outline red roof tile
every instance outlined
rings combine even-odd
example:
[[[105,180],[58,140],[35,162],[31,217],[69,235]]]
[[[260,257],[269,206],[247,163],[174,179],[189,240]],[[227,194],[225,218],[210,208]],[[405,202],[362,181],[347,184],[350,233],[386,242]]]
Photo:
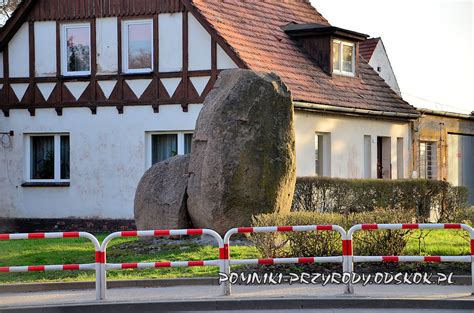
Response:
[[[367,39],[367,40],[360,43],[359,48],[360,55],[368,62],[369,62],[377,45],[380,40],[379,36],[378,38],[373,38]]]
[[[255,1],[211,0],[193,0],[192,4],[214,29],[229,45],[250,69],[277,73],[289,87],[295,100],[312,103],[352,108],[416,114],[416,110],[410,105],[399,97],[361,57],[360,62],[360,78],[332,77],[323,71],[295,40],[291,39],[282,29],[286,25],[292,22],[299,23],[313,23],[329,25],[328,21],[306,0],[297,0],[287,1],[277,0]]]

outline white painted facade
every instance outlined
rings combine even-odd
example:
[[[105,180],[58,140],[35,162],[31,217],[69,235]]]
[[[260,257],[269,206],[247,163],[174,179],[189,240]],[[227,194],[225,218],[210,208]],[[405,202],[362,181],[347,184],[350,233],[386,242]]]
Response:
[[[9,77],[14,78],[29,77],[29,32],[28,23],[24,23],[16,33],[11,40],[8,45]]]
[[[101,218],[132,219],[135,189],[141,176],[151,164],[151,134],[164,133],[176,133],[181,137],[193,131],[202,104],[190,104],[187,112],[183,112],[181,104],[160,106],[159,113],[154,113],[151,106],[125,106],[123,114],[118,114],[115,107],[99,107],[93,116],[89,108],[64,108],[60,117],[54,109],[38,109],[32,117],[27,110],[10,110],[10,117],[0,116],[0,132],[15,131],[14,136],[2,138],[4,142],[0,148],[0,205],[0,217],[31,218]],[[29,136],[42,134],[68,134],[70,141],[70,187],[22,187],[23,182],[29,181]],[[182,13],[159,14],[159,72],[180,72],[183,66],[182,35]],[[113,18],[96,19],[97,61],[98,74],[113,74],[118,72],[117,19]],[[60,69],[56,69],[56,22],[35,22],[35,57],[36,61],[35,76],[40,77],[55,76]],[[211,36],[193,16],[189,14],[189,70],[211,70]],[[28,24],[24,23],[9,44],[9,64],[11,77],[29,77],[29,57]],[[124,80],[139,99],[152,80],[131,78]],[[64,84],[76,100],[80,98],[90,83],[86,81],[69,81]],[[237,68],[237,66],[219,45],[217,55],[217,69]],[[211,76],[190,77],[191,83],[199,94],[203,93]],[[174,94],[182,78],[162,78],[161,81],[170,96]],[[118,81],[112,80],[98,80],[99,87],[108,99]],[[46,101],[56,86],[55,82],[44,82],[36,85]],[[18,98],[22,99],[29,84],[10,84]],[[0,75],[3,76],[3,62],[0,62]],[[179,146],[178,153],[183,153],[183,147]]]
[[[175,13],[173,14],[159,14],[158,23],[160,29],[166,29],[170,31],[160,31],[158,35],[159,37],[159,49],[161,57],[159,59],[159,68],[160,72],[170,72],[181,71],[183,66],[183,46],[182,48],[183,41],[181,40],[183,32],[182,13]]]
[[[35,44],[35,77],[47,77],[56,76],[57,71],[56,58],[56,22],[52,21],[48,21],[44,22],[34,22]]]
[[[295,117],[297,176],[315,176],[315,134],[325,134],[329,140],[325,141],[324,148],[329,157],[330,161],[325,163],[324,176],[343,178],[377,178],[377,137],[383,137],[391,143],[387,147],[392,170],[391,178],[408,178],[410,133],[408,123],[366,118],[321,114],[310,112],[296,111]],[[398,175],[399,166],[402,167],[402,177]],[[368,140],[363,136],[370,136],[370,146],[368,147]],[[402,159],[403,166],[399,165],[398,159]],[[370,164],[370,169],[367,169],[365,164]],[[398,147],[403,147],[403,151],[399,151]],[[401,152],[402,158],[397,157]]]
[[[193,15],[189,14],[188,18],[189,28],[188,40],[189,50],[189,70],[205,70],[211,68],[211,55],[207,52],[211,51],[211,38],[209,34]]]
[[[97,115],[91,115],[89,108],[75,108],[63,109],[63,116],[58,116],[54,109],[37,110],[35,117],[30,116],[27,110],[12,110],[8,118],[0,117],[1,131],[15,130],[15,135],[11,137],[11,146],[0,153],[0,188],[2,196],[0,200],[0,216],[5,217],[63,218],[70,217],[93,218],[133,218],[133,201],[135,190],[139,180],[147,168],[146,137],[148,132],[192,131],[202,104],[191,104],[187,113],[182,111],[181,105],[167,105],[160,108],[159,114],[154,114],[151,106],[125,107],[124,114],[118,114],[115,108],[98,108]],[[20,187],[27,175],[25,171],[27,159],[25,153],[27,143],[25,139],[26,134],[52,133],[70,133],[70,187]]]
[[[96,19],[96,26],[97,32],[96,36],[97,58],[97,74],[113,74],[118,72],[118,41],[117,18],[113,17],[111,18],[100,18]]]
[[[379,40],[375,49],[369,61],[369,65],[373,68],[398,95],[400,95],[400,89],[397,82],[396,77],[390,63],[387,53],[383,44],[382,40]]]

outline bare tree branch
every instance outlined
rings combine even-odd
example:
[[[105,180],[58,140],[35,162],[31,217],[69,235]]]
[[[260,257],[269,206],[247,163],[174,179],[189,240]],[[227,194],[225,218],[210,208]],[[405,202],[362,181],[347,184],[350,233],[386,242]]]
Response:
[[[11,16],[11,15],[22,0],[0,0],[0,22],[8,20]]]

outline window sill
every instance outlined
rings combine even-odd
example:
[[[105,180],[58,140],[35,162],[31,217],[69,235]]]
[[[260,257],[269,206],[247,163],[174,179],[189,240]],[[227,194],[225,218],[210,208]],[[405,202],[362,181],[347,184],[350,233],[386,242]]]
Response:
[[[74,79],[81,80],[86,80],[91,78],[91,74],[89,73],[90,74],[85,74],[63,75],[65,74],[58,76],[63,80],[76,80]]]
[[[153,75],[153,70],[146,70],[148,71],[132,72],[122,72],[122,76],[126,77],[130,77],[144,75]]]
[[[337,71],[333,71],[333,75],[341,76],[346,77],[354,77],[356,76],[355,73],[345,72]]]
[[[70,186],[70,182],[26,182],[21,185],[23,187],[68,187]]]

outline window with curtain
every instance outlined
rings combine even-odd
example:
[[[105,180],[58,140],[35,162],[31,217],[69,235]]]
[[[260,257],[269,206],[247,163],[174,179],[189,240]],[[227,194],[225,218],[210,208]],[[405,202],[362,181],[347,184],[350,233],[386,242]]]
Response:
[[[147,165],[150,166],[158,162],[160,162],[177,155],[182,155],[189,154],[191,150],[193,134],[186,131],[182,131],[174,133],[150,133],[150,143],[147,149],[149,156],[147,161]]]
[[[178,154],[178,134],[155,134],[151,136],[151,140],[152,150],[151,148],[152,156],[152,164],[163,161]]]
[[[31,164],[30,168],[31,172],[31,179],[54,179],[54,136],[35,136],[31,138]]]
[[[63,135],[65,136],[60,136],[60,149],[61,153],[60,160],[60,178],[63,179],[70,179],[70,151],[69,136]]]
[[[184,142],[185,140],[184,149],[184,154],[188,154],[191,153],[191,147],[193,134],[191,133],[187,133],[185,134],[184,135]]]
[[[65,134],[58,134],[56,135],[29,135],[30,149],[28,164],[29,166],[29,180],[42,180],[51,181],[70,180],[70,152],[69,135]]]

